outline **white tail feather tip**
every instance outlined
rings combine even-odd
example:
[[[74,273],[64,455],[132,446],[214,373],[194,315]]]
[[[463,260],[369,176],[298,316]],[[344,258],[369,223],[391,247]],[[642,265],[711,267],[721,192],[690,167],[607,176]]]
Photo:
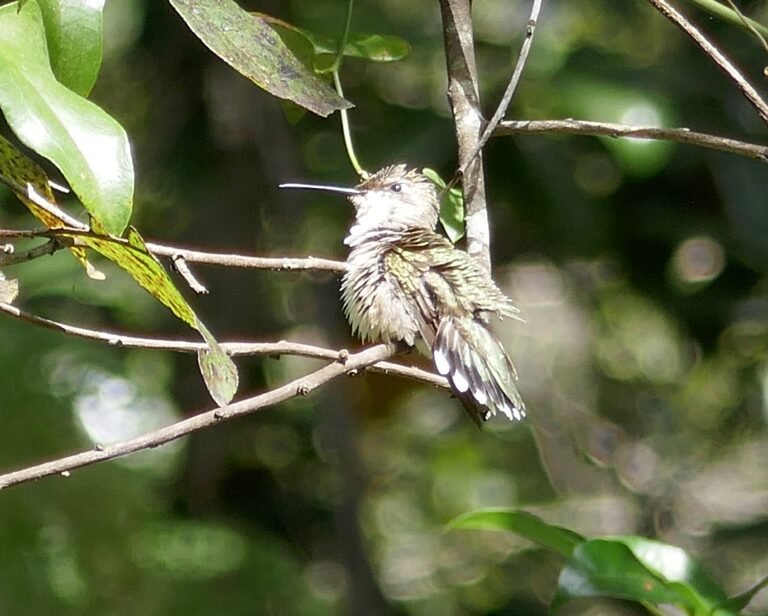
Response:
[[[434,364],[436,368],[441,375],[447,375],[450,371],[450,366],[447,358],[441,350],[434,349],[433,352],[433,358]]]

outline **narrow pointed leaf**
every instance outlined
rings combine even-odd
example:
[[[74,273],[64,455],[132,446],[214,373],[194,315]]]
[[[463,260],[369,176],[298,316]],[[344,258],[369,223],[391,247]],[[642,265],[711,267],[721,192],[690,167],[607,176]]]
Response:
[[[170,0],[172,5],[191,29],[206,46],[231,66],[263,89],[280,98],[287,99],[321,116],[327,116],[337,110],[352,107],[351,103],[343,99],[328,85],[312,74],[292,53],[275,31],[262,19],[243,10],[232,0]]]
[[[120,235],[127,225],[131,212],[133,188],[133,168],[127,135],[120,125],[97,106],[76,94],[57,81],[50,67],[41,12],[36,0],[27,0],[21,9],[14,3],[0,7],[0,108],[12,129],[23,143],[50,160],[59,168],[87,210],[113,235]]]
[[[239,378],[237,370],[232,360],[223,350],[203,323],[197,320],[197,328],[209,346],[198,352],[198,362],[200,370],[210,394],[216,403],[222,407],[229,403],[237,392]]]
[[[49,54],[53,71],[60,82],[81,96],[87,96],[95,84],[101,65],[103,49],[102,17],[104,0],[38,0],[44,21]]]
[[[449,522],[449,527],[459,529],[509,531],[554,551],[566,557],[570,556],[574,549],[585,539],[573,531],[561,527],[549,524],[528,512],[506,509],[483,509],[460,516]]]
[[[14,146],[11,142],[0,136],[0,181],[6,184],[27,207],[33,215],[49,228],[55,229],[68,226],[62,212],[57,211],[54,196],[48,178],[43,169]],[[74,246],[69,249],[86,270],[89,277],[98,280],[102,280],[106,277],[87,260],[85,248]],[[42,199],[37,202],[29,198],[29,190],[30,186]]]

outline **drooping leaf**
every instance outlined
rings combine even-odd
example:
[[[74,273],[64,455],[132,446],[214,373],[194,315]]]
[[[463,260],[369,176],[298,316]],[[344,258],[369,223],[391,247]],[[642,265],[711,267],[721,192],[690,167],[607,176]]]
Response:
[[[55,209],[55,199],[47,176],[41,167],[26,156],[9,141],[0,136],[0,181],[6,184],[37,218],[49,228],[54,229],[69,226],[64,217],[64,213]],[[98,280],[102,280],[106,277],[87,260],[85,248],[74,246],[69,249],[86,270],[89,277]],[[43,198],[36,201],[30,198],[29,193],[30,187]]]
[[[557,609],[570,600],[579,597],[612,597],[656,604],[672,604],[680,606],[694,614],[718,614],[725,616],[730,612],[719,607],[727,601],[726,595],[701,570],[699,566],[680,548],[635,537],[587,540],[576,548],[560,575],[552,608]]]
[[[209,346],[198,355],[201,373],[212,398],[221,406],[226,405],[236,393],[238,382],[238,375],[236,367],[230,358],[221,348],[213,336],[203,324],[175,285],[162,265],[148,249],[144,241],[134,228],[129,228],[127,238],[123,239],[110,236],[95,223],[92,232],[62,232],[63,235],[91,248],[110,260],[130,274],[137,283],[168,308],[180,319],[199,332]]]
[[[507,531],[511,532],[568,557],[579,544],[583,542],[584,538],[572,531],[561,527],[549,524],[528,512],[515,510],[490,508],[467,513],[452,520],[449,524],[450,528],[465,529]]]
[[[224,406],[229,403],[237,392],[239,379],[237,370],[231,358],[226,354],[206,327],[197,319],[197,329],[208,344],[207,348],[200,350],[197,355],[200,370],[211,396],[219,406]]]
[[[28,0],[20,10],[16,3],[0,7],[0,108],[12,129],[23,143],[50,160],[59,168],[87,210],[113,235],[121,235],[131,215],[133,187],[133,167],[127,135],[118,123],[94,104],[81,97],[57,81],[50,67],[41,12],[37,0]]]
[[[243,10],[232,0],[170,0],[171,4],[201,41],[218,56],[260,87],[277,97],[289,100],[321,116],[327,116],[337,110],[352,107],[350,103],[339,96],[333,89],[310,72],[291,52],[276,32],[259,17]]]
[[[53,71],[59,81],[72,90],[82,96],[87,96],[95,84],[101,65],[103,50],[102,14],[105,0],[37,0],[40,5],[44,22],[49,54]]]
[[[428,168],[424,168],[423,173],[441,189],[440,221],[448,236],[452,243],[458,242],[465,234],[465,211],[463,199],[463,195],[460,189],[454,187],[447,191],[444,189],[448,186],[445,182],[435,170]]]

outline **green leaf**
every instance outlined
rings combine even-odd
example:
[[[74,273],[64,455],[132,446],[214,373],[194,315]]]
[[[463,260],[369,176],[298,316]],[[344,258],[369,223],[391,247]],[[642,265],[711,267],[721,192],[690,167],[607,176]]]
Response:
[[[213,399],[221,406],[226,405],[236,393],[238,382],[238,371],[231,359],[221,348],[215,339],[199,319],[173,282],[161,263],[151,254],[142,238],[134,228],[129,228],[127,239],[116,238],[105,234],[104,230],[94,226],[93,232],[78,232],[62,231],[62,235],[73,239],[93,249],[119,266],[132,276],[137,283],[167,307],[180,319],[199,332],[209,346],[198,354],[198,359],[204,381]]]
[[[615,541],[597,539],[585,542],[576,548],[566,566],[560,573],[557,591],[552,603],[553,610],[558,608],[571,599],[582,597],[613,597],[645,602],[679,604],[682,598],[673,590],[668,588],[664,582],[640,563],[634,556],[627,546]]]
[[[237,370],[231,358],[226,354],[206,327],[197,319],[196,327],[207,343],[208,347],[198,352],[198,362],[201,373],[211,396],[219,406],[224,406],[229,403],[237,392],[239,379]]]
[[[460,189],[453,187],[448,192],[443,192],[447,185],[435,170],[428,168],[424,168],[423,173],[441,189],[440,221],[448,236],[452,243],[458,242],[465,234],[465,212],[463,199],[463,195]]]
[[[507,531],[511,532],[552,550],[566,557],[570,556],[576,547],[583,542],[584,538],[574,532],[564,528],[546,523],[539,518],[527,512],[507,509],[490,508],[468,513],[456,518],[449,523],[450,528],[465,529]]]
[[[321,116],[327,116],[336,110],[350,108],[352,104],[342,98],[328,85],[312,74],[291,52],[275,31],[262,19],[243,10],[232,0],[170,0],[171,4],[201,41],[218,56],[260,87],[277,97],[290,100]]]
[[[10,126],[22,142],[54,163],[61,171],[87,210],[113,235],[120,235],[127,225],[131,213],[133,186],[133,168],[127,134],[117,122],[95,105],[79,96],[58,82],[51,71],[40,8],[35,0],[28,0],[20,10],[15,3],[0,7],[0,106]]]
[[[42,12],[52,69],[58,80],[72,90],[82,96],[88,96],[95,83],[101,66],[103,49],[102,14],[105,0],[38,0]]]
[[[640,537],[632,536],[625,536],[612,539],[627,546],[638,560],[647,568],[671,582],[679,582],[685,589],[689,588],[697,596],[696,601],[700,601],[708,605],[718,605],[726,602],[728,598],[726,594],[702,568],[700,564],[693,559],[681,548]]]
[[[31,213],[51,229],[69,226],[65,218],[65,213],[57,208],[48,178],[43,169],[14,146],[11,142],[0,136],[0,181],[6,184],[27,207]],[[85,248],[74,246],[69,249],[86,270],[89,277],[98,280],[102,280],[106,277],[87,260]],[[31,188],[40,198],[35,200],[29,197]]]
[[[727,596],[681,548],[637,537],[620,537],[588,540],[577,547],[560,575],[552,608],[557,609],[569,600],[579,597],[612,597],[632,600],[644,603],[679,605],[694,614],[711,614],[727,601]],[[728,611],[720,610],[719,614],[726,615]]]

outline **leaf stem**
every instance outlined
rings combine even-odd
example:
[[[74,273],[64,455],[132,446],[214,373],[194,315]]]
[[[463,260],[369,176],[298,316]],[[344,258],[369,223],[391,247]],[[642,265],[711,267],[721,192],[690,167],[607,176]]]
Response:
[[[361,165],[355,153],[347,109],[340,109],[343,136],[346,149],[349,159],[356,173],[363,179],[367,179],[370,175]],[[343,98],[344,96],[340,80],[338,71],[334,69],[333,74],[334,83],[337,93]]]
[[[354,5],[354,0],[348,0],[347,9],[344,28],[335,59],[331,69],[336,90],[340,97],[344,97],[340,79],[340,71],[344,57],[344,53],[350,33],[352,17]],[[342,129],[345,145],[350,162],[358,175],[364,179],[370,176],[368,172],[363,169],[355,153],[352,137],[348,113],[346,109],[340,109]]]

